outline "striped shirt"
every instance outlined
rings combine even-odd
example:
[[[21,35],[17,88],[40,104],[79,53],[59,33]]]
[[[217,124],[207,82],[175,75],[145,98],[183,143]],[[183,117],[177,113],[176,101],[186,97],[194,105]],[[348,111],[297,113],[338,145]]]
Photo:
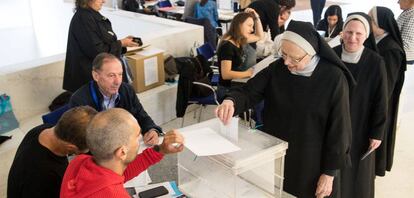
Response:
[[[406,52],[407,61],[411,61],[414,60],[414,8],[409,8],[411,9],[404,10],[400,15],[397,20],[400,30],[403,42],[405,52]]]

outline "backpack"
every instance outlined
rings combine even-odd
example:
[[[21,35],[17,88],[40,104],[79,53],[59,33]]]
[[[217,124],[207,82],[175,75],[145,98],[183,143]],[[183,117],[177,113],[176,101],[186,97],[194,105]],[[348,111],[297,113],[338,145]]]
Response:
[[[67,91],[64,92],[60,94],[54,99],[53,100],[49,106],[50,107],[48,107],[51,112],[69,103],[72,93]]]
[[[174,82],[175,80],[175,78],[178,74],[178,72],[175,60],[174,61],[174,57],[168,54],[165,57],[164,62],[165,80],[167,82]]]

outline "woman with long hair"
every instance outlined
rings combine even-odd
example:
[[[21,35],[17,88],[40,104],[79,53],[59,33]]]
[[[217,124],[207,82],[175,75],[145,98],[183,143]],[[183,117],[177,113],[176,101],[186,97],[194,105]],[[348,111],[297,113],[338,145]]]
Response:
[[[342,12],[341,7],[337,5],[332,5],[327,8],[327,9],[325,13],[324,18],[319,22],[317,26],[317,30],[321,30],[326,32],[325,33],[324,37],[331,38],[333,38],[339,35],[339,34],[342,30],[343,23]]]
[[[247,55],[243,51],[243,47],[249,43],[257,42],[259,40],[263,37],[263,29],[257,13],[251,8],[246,8],[245,12],[240,13],[236,15],[233,19],[229,29],[227,33],[223,35],[222,39],[220,43],[217,51],[219,66],[220,77],[219,80],[219,89],[228,89],[232,85],[231,81],[234,79],[239,79],[246,78],[250,77],[253,73],[253,68],[247,68],[244,63],[248,59]]]

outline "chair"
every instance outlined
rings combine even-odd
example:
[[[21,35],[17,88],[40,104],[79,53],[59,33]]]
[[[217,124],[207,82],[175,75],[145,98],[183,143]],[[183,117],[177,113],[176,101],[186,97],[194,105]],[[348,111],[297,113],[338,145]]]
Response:
[[[172,5],[170,1],[168,0],[162,0],[158,2],[158,4],[159,8],[172,7]]]
[[[210,60],[212,63],[212,65],[210,66],[213,70],[213,72],[214,72],[211,80],[211,84],[214,86],[217,86],[219,81],[219,75],[218,67],[216,66],[214,66],[215,61],[215,57],[214,59],[216,53],[213,47],[210,43],[206,43],[196,49],[198,55],[202,55],[206,60]]]
[[[49,113],[42,116],[42,119],[44,124],[48,124],[55,125],[63,114],[64,113],[68,110],[70,109],[69,103]]]
[[[217,95],[215,89],[209,85],[211,81],[211,75],[213,72],[210,67],[206,59],[202,55],[198,55],[195,57],[179,57],[175,59],[177,66],[177,70],[179,75],[179,79],[177,89],[176,112],[177,118],[183,118],[182,126],[184,122],[184,118],[186,111],[188,104],[198,104],[204,106],[218,103],[217,99]],[[199,121],[201,118],[201,111],[200,113]]]
[[[213,94],[210,95],[205,97],[193,97],[189,98],[188,103],[189,104],[195,104],[200,105],[200,109],[199,113],[198,122],[200,122],[203,108],[208,105],[220,105],[220,103],[218,102],[216,90],[211,86],[207,84],[198,82],[193,82],[194,85],[201,86],[209,88],[212,92]],[[181,126],[182,128],[184,125],[184,117],[183,115]],[[194,119],[195,117],[196,111],[194,111]]]
[[[197,19],[189,16],[185,18],[185,22],[197,25],[203,26],[204,30],[204,42],[206,43],[210,43],[214,50],[217,46],[217,35],[216,30],[211,24],[209,20],[205,18],[201,19]]]

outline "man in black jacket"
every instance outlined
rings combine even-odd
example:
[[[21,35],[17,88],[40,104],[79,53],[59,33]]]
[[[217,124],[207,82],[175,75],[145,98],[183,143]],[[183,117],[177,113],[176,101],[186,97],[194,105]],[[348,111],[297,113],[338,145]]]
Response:
[[[123,72],[121,63],[117,57],[108,53],[102,53],[97,55],[92,64],[92,76],[94,80],[84,85],[75,92],[72,96],[69,103],[71,107],[83,105],[88,105],[94,107],[97,111],[101,111],[115,107],[122,108],[131,113],[137,120],[142,130],[144,142],[146,144],[153,145],[158,144],[158,137],[162,132],[161,128],[155,124],[149,115],[145,111],[138,99],[134,90],[129,84],[122,82],[122,78]]]
[[[253,2],[247,7],[253,8],[257,13],[260,17],[261,22],[263,27],[263,30],[266,31],[270,28],[271,38],[273,41],[274,37],[280,34],[278,23],[278,18],[280,10],[279,4],[279,0],[257,0]]]
[[[270,29],[271,37],[272,41],[278,35],[282,33],[280,27],[280,26],[283,25],[278,23],[279,14],[281,14],[281,8],[283,12],[284,11],[292,9],[296,4],[296,0],[257,0],[253,2],[247,7],[253,8],[258,14],[259,14],[262,25],[265,32],[269,29]],[[290,12],[289,10],[289,14],[290,16]]]
[[[127,11],[137,12],[138,13],[150,15],[154,15],[157,13],[153,11],[149,8],[145,7],[145,0],[123,0],[122,3],[122,8]]]

